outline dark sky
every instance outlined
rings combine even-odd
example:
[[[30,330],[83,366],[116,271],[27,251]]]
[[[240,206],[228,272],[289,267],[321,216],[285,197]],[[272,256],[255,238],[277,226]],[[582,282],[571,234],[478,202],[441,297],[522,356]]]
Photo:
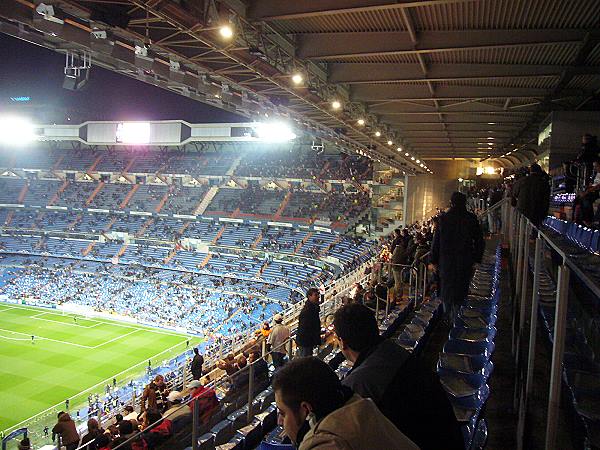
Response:
[[[34,104],[52,105],[70,112],[84,120],[155,120],[182,119],[192,123],[215,122],[239,122],[245,119],[236,115],[117,73],[93,65],[86,90],[76,92],[62,88],[65,56],[39,46],[0,33],[0,108],[10,102],[10,97],[21,96],[30,96]]]

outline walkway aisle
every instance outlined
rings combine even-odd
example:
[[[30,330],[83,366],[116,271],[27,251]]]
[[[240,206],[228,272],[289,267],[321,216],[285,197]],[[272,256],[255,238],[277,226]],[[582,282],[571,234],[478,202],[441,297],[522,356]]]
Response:
[[[500,288],[502,294],[497,323],[496,348],[492,358],[494,370],[489,380],[490,395],[485,408],[484,417],[488,420],[489,435],[488,444],[485,450],[497,450],[516,449],[516,438],[517,418],[512,409],[514,378],[514,368],[511,353],[511,330],[510,293],[507,261],[504,256]],[[450,328],[439,322],[427,344],[422,356],[434,371],[440,354],[447,339]],[[498,243],[498,239],[494,237],[486,240],[486,251],[493,249]]]

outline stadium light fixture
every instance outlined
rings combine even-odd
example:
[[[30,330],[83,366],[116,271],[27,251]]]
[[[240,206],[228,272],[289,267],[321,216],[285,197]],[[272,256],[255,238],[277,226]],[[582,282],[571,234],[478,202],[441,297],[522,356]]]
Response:
[[[295,139],[297,136],[289,125],[283,122],[265,122],[256,124],[255,129],[257,137],[261,140],[267,142],[286,142]]]
[[[411,155],[407,152],[406,151],[404,155],[407,157]]]
[[[401,152],[402,150],[401,146],[400,148],[399,146],[397,149],[398,152]]]
[[[150,122],[125,122],[117,124],[116,135],[116,141],[120,143],[129,144],[148,144],[150,141]]]
[[[393,145],[393,141],[389,140],[387,142],[388,146],[389,146]]]
[[[380,131],[376,131],[375,134],[376,137],[380,137],[381,136],[381,132]]]
[[[341,102],[337,100],[333,100],[331,103],[331,105],[332,109],[337,110],[341,108]]]
[[[299,85],[304,81],[304,77],[300,73],[296,73],[292,75],[292,81],[295,85]]]
[[[7,145],[14,146],[24,145],[36,139],[36,137],[33,124],[27,119],[19,117],[0,117],[0,143]]]
[[[357,120],[357,124],[360,126],[364,126],[365,124],[365,120],[361,118]]]
[[[416,163],[419,164],[420,162],[420,160],[418,159],[416,159]]]
[[[227,24],[226,25],[222,25],[219,29],[219,33],[222,37],[226,39],[230,39],[232,38],[234,33],[232,28],[231,25]]]

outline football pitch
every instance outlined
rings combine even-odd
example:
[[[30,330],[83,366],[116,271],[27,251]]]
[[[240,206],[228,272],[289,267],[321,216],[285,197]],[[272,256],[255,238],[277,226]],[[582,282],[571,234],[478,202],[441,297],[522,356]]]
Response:
[[[120,385],[144,374],[149,359],[156,368],[164,361],[185,351],[189,338],[191,346],[201,343],[200,338],[149,327],[97,318],[88,318],[49,309],[0,303],[0,431],[9,429],[31,417],[48,410],[43,415],[55,420],[57,411],[64,410],[65,399],[71,398],[71,411],[87,404],[87,394],[103,394],[106,384],[112,384],[113,376]]]

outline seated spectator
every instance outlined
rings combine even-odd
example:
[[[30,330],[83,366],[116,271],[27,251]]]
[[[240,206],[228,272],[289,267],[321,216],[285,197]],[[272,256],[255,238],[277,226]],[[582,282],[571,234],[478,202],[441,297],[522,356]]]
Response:
[[[193,380],[188,386],[193,400],[188,404],[193,414],[196,403],[199,408],[199,414],[201,423],[207,423],[210,418],[219,406],[219,401],[214,390],[211,388],[204,387],[199,380]]]
[[[110,448],[110,446],[111,440],[109,435],[107,434],[102,434],[98,436],[97,436],[94,442],[96,450],[106,450]]]
[[[335,373],[322,361],[314,357],[295,358],[276,374],[273,384],[276,402],[279,412],[278,420],[287,435],[299,450],[318,449],[364,449],[411,450],[419,448],[403,434],[381,413],[370,399],[364,399],[352,394],[351,390],[343,386]]]
[[[192,415],[190,410],[191,409],[181,404],[182,397],[181,393],[177,391],[171,391],[167,399],[172,406],[164,413],[163,417],[170,420],[173,425],[173,432],[177,431],[187,424],[191,422],[191,417]]]
[[[137,431],[134,427],[132,422],[124,420],[119,424],[119,438],[115,439],[111,444],[111,448],[115,448],[115,442],[122,440],[121,443],[129,440],[129,445],[132,450],[145,450],[149,448],[143,436],[140,434],[136,436]]]
[[[363,305],[353,304],[344,306],[337,310],[334,316],[334,327],[342,352],[346,358],[353,363],[353,368],[342,381],[343,385],[350,388],[363,397],[373,399],[383,414],[423,450],[456,449],[464,450],[464,443],[461,431],[446,393],[441,386],[438,377],[419,360],[391,340],[385,340],[380,337],[378,327],[373,312]],[[431,424],[435,424],[435,432],[432,432]]]
[[[73,421],[68,413],[64,412],[58,412],[58,421],[52,430],[52,438],[54,442],[56,435],[60,437],[64,446],[66,447],[66,450],[75,450],[78,446],[80,438],[74,421]]]
[[[124,407],[124,411],[126,414],[123,418],[123,420],[137,420],[138,416],[134,409],[132,405],[127,405]]]
[[[82,438],[81,445],[88,444],[85,450],[96,450],[97,447],[95,443],[95,439],[100,435],[104,434],[104,430],[101,428],[96,419],[91,418],[87,422],[88,433]]]
[[[225,371],[228,375],[233,375],[238,369],[235,363],[235,359],[233,354],[229,354],[223,359],[218,361],[217,364],[217,368],[218,368]]]
[[[164,419],[161,413],[155,409],[147,410],[141,427],[144,432],[144,439],[148,445],[149,448],[154,448],[168,439],[172,434],[172,421],[169,419]]]

